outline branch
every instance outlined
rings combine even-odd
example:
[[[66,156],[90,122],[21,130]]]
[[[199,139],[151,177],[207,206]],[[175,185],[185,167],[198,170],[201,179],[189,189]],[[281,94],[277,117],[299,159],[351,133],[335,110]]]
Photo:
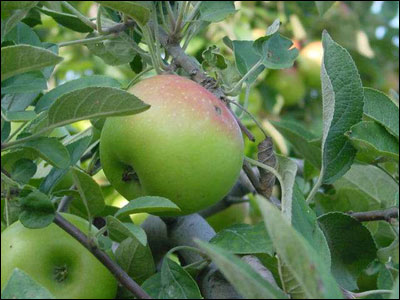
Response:
[[[108,270],[116,277],[119,282],[137,297],[140,299],[151,299],[149,295],[118,265],[104,252],[95,246],[87,237],[87,236],[61,216],[60,214],[56,213],[54,223],[64,230],[79,242],[93,254]]]
[[[388,222],[392,219],[398,218],[399,216],[399,209],[396,207],[392,207],[394,208],[390,208],[383,210],[379,210],[363,212],[349,212],[348,214],[354,218],[361,222],[372,221],[376,221],[383,220]]]

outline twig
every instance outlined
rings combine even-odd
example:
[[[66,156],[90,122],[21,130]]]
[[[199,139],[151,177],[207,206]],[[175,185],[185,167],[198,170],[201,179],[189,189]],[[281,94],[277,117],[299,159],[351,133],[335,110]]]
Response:
[[[117,279],[119,282],[137,297],[140,299],[151,299],[149,295],[117,264],[104,252],[98,248],[88,239],[86,235],[73,225],[63,218],[60,214],[56,213],[54,223],[64,230],[73,237],[92,253]]]
[[[398,218],[399,216],[399,210],[397,207],[394,207],[383,210],[378,210],[363,212],[349,212],[348,214],[354,218],[361,222],[372,221],[376,221],[383,220],[388,222],[392,219]]]

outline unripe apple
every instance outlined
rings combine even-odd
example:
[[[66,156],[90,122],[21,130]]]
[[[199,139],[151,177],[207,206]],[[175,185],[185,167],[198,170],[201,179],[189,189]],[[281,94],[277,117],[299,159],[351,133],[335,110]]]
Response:
[[[323,47],[321,41],[314,41],[309,44],[303,48],[300,52],[298,60],[297,59],[298,64],[298,68],[300,72],[304,77],[308,85],[315,88],[319,88],[321,85],[320,75],[323,55]]]
[[[189,214],[208,207],[223,198],[230,190],[239,176],[243,160],[243,140],[239,126],[225,104],[204,88],[191,80],[175,75],[159,75],[144,80],[132,87],[129,91],[145,102],[151,105],[150,109],[142,113],[129,116],[108,118],[104,125],[100,141],[100,157],[105,175],[118,192],[129,200],[145,195],[162,196],[168,198],[181,208],[181,214]]]
[[[207,218],[206,221],[213,227],[216,232],[218,232],[225,228],[235,224],[244,223],[245,219],[249,212],[249,203],[240,203],[232,205],[225,209]]]
[[[294,68],[288,69],[282,69],[271,72],[267,78],[267,83],[271,88],[275,89],[278,93],[282,95],[284,99],[284,106],[292,106],[298,104],[304,97],[306,93],[306,89],[303,78],[299,72]]]

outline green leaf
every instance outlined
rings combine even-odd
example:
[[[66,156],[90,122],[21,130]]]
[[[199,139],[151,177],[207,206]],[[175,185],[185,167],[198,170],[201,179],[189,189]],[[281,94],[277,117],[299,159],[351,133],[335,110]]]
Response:
[[[202,297],[198,286],[195,280],[179,265],[175,262],[168,258],[164,258],[161,268],[161,283],[162,289],[161,294],[163,297],[159,299],[202,299]]]
[[[138,241],[144,246],[147,246],[147,238],[146,234],[143,229],[139,226],[132,223],[124,223],[112,216],[107,216],[106,219],[108,232],[111,239],[117,242],[121,242],[128,238],[133,238]]]
[[[39,92],[47,89],[47,81],[42,72],[38,71],[34,71],[30,72],[17,75],[3,81],[1,85],[1,94],[9,94],[13,93],[16,94],[20,93]]]
[[[241,224],[237,224],[224,229],[217,233],[210,241],[210,243],[219,247],[224,250],[234,254],[254,254],[265,253],[270,255],[274,255],[274,250],[270,239],[267,232],[266,232],[264,224],[260,223],[256,225]]]
[[[146,25],[150,17],[150,10],[145,6],[137,2],[131,1],[97,1],[95,2],[99,3],[104,6],[121,12],[130,17],[134,20],[140,25],[142,26]]]
[[[44,7],[40,8],[39,7],[39,11],[44,14],[51,17],[58,23],[64,26],[77,32],[85,33],[94,31],[93,30],[93,28],[92,28],[86,24],[77,17],[74,15],[48,9]]]
[[[26,16],[29,11],[32,7],[36,6],[39,1],[2,1],[1,4],[1,42],[3,42],[5,37],[8,32],[12,30],[15,25]]]
[[[305,159],[311,163],[315,168],[320,169],[321,165],[321,147],[316,146],[313,142],[317,137],[305,128],[301,123],[291,120],[282,120],[278,122],[273,121],[271,122],[278,130],[290,143],[298,154]]]
[[[9,112],[13,111],[18,112],[24,111],[29,105],[31,105],[39,94],[38,92],[33,92],[35,93],[12,94],[7,94],[2,97],[1,102],[1,107]]]
[[[341,177],[350,169],[357,152],[345,135],[345,133],[351,129],[351,127],[361,121],[363,112],[364,96],[362,85],[359,74],[353,60],[347,50],[332,40],[328,33],[324,30],[323,39],[324,55],[322,69],[322,83],[324,126],[323,132],[322,151],[322,161],[321,178],[323,183],[328,184],[332,183]]]
[[[33,29],[27,25],[21,22],[19,22],[4,38],[5,41],[9,42],[11,41],[16,44],[26,44],[38,47],[44,48],[41,41],[39,37]]]
[[[86,207],[87,211],[91,216],[95,216],[103,211],[105,204],[103,195],[100,187],[92,177],[76,168],[72,168],[72,173],[74,181],[75,186],[76,186],[85,207]]]
[[[36,113],[33,111],[8,111],[4,113],[6,120],[12,122],[22,122],[31,121],[37,117]]]
[[[28,183],[31,178],[35,175],[37,168],[36,164],[31,160],[24,158],[22,158],[14,163],[12,169],[11,174],[11,178],[16,181],[21,182],[19,183],[24,184]]]
[[[346,134],[352,142],[355,148],[359,150],[357,157],[360,160],[370,163],[391,160],[398,162],[399,160],[399,141],[392,135],[381,125],[373,121],[363,121],[351,127],[351,131]]]
[[[143,196],[145,197],[140,197],[130,201],[115,214],[115,218],[116,217],[120,219],[135,213],[141,213],[146,212],[146,213],[169,212],[179,212],[180,210],[178,206],[166,198],[155,196]]]
[[[156,273],[150,277],[142,284],[142,288],[147,292],[152,299],[168,299],[167,297],[163,295],[163,288],[161,282],[161,273]]]
[[[329,10],[336,1],[315,1],[315,4],[317,8],[319,15],[322,16]]]
[[[324,233],[330,248],[332,256],[332,272],[340,286],[348,290],[354,290],[358,289],[357,282],[358,277],[363,270],[376,258],[376,246],[369,230],[358,221],[350,216],[343,213],[336,212],[323,215],[317,219]]]
[[[399,263],[399,238],[397,237],[389,246],[381,248],[378,250],[377,255],[379,259],[380,262],[384,264],[392,263],[398,265]]]
[[[222,249],[217,246],[206,243],[196,239],[196,242],[199,246],[213,261],[225,277],[244,298],[249,299],[287,299],[288,297],[279,289],[263,278],[246,263],[231,253]]]
[[[1,121],[2,122],[1,131],[1,140],[2,144],[9,136],[11,131],[11,123],[9,121],[3,120],[3,117]]]
[[[248,73],[251,68],[259,62],[261,58],[259,54],[258,54],[253,46],[254,42],[252,41],[244,41],[236,40],[232,41],[233,49],[235,57],[236,66],[240,74],[243,76]],[[262,64],[248,77],[247,81],[249,84],[255,81],[258,76],[265,68]]]
[[[45,227],[49,225],[53,222],[55,215],[55,209],[49,197],[37,190],[35,190],[27,195],[27,196],[20,199],[21,208],[21,212],[18,218],[25,227],[34,229],[41,228]]]
[[[92,75],[94,76],[83,77],[73,80],[67,82],[63,84],[56,87],[45,94],[39,99],[35,107],[35,111],[38,113],[43,111],[49,108],[58,98],[67,93],[73,91],[83,88],[92,87],[110,87],[119,88],[120,86],[119,82],[113,78],[101,75]]]
[[[321,229],[318,224],[317,217],[314,211],[308,205],[302,193],[297,184],[296,183],[293,190],[292,217],[292,225],[295,230],[301,234],[314,249],[316,251],[320,254],[323,262],[327,267],[331,266],[331,254],[325,237]]]
[[[399,299],[399,278],[398,276],[393,286],[392,293],[390,299]]]
[[[328,298],[341,299],[343,296],[335,280],[330,273],[329,266],[326,265],[317,251],[308,243],[304,237],[293,228],[281,214],[279,210],[271,203],[261,196],[257,196],[257,202],[262,213],[267,230],[275,247],[277,254],[281,261],[287,268],[291,274],[301,286],[307,298]]]
[[[135,96],[125,91],[119,89],[108,87],[88,87],[86,88],[80,89],[64,94],[60,97],[50,106],[48,114],[48,121],[47,126],[50,128],[54,128],[78,121],[87,119],[91,119],[99,117],[122,116],[138,113],[148,109],[150,106],[144,103]]]
[[[132,278],[138,283],[141,284],[148,278],[156,272],[156,270],[152,254],[150,249],[148,245],[142,245],[139,241],[134,238],[127,238],[120,244],[115,253],[115,257],[117,262],[128,274]]]
[[[281,185],[281,194],[282,214],[286,217],[289,222],[291,222],[292,214],[292,205],[293,189],[298,168],[296,163],[292,160],[283,156],[277,156],[278,162],[277,172],[281,175],[282,180]]]
[[[8,281],[1,294],[1,299],[55,299],[53,295],[46,289],[34,280],[27,274],[16,267],[13,271]],[[24,2],[31,2],[29,1],[21,1]]]
[[[56,138],[42,137],[37,138],[26,142],[22,144],[17,145],[16,147],[29,149],[33,151],[42,158],[54,166],[61,168],[68,168],[70,160],[69,154],[67,150],[60,141]]]
[[[63,60],[63,58],[59,56],[48,50],[41,48],[28,45],[15,45],[1,48],[1,81],[5,80],[13,76],[23,73],[31,71],[39,70],[45,67],[50,66],[57,64]]]
[[[218,22],[223,20],[230,15],[236,12],[235,8],[234,1],[203,1],[200,5],[199,12],[200,10],[200,20],[206,21],[209,22]]]
[[[92,139],[92,135],[88,135],[81,138],[65,146],[68,151],[70,159],[70,166],[74,166],[79,160],[88,147]],[[62,169],[54,167],[45,178],[44,178],[39,187],[39,190],[46,194],[50,192],[55,185],[67,174],[69,170],[68,168]]]
[[[222,70],[227,68],[227,64],[224,57],[220,52],[218,47],[214,45],[212,45],[207,48],[207,49],[203,51],[202,55],[203,59],[204,59],[202,63],[203,69],[208,70],[218,70],[218,69]]]
[[[137,53],[136,49],[132,46],[132,42],[128,36],[123,33],[112,39],[107,40],[94,43],[89,43],[85,45],[90,51],[93,54],[101,58],[107,64],[114,66],[128,64],[132,61],[132,59]],[[99,35],[95,33],[91,33],[86,37],[89,38],[98,37]]]
[[[364,88],[365,101],[364,108],[364,114],[368,117],[374,120],[382,125],[393,135],[399,140],[399,106],[386,95],[380,91],[370,88]]]
[[[282,36],[277,32],[270,36],[262,37],[256,40],[253,46],[257,54],[262,58],[262,62],[265,67],[269,69],[278,69],[289,68],[293,66],[294,61],[297,57],[299,53],[298,49],[293,47],[293,42],[289,39]]]

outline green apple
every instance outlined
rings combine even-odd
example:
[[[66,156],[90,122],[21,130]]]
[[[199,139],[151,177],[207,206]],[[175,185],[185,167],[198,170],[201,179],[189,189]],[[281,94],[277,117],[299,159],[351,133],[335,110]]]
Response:
[[[96,259],[92,254],[77,241],[67,233],[56,225],[52,224],[42,229],[29,229],[25,227],[18,221],[1,233],[1,289],[3,290],[14,269],[18,268],[24,271],[40,284],[51,292],[56,298],[73,299],[112,299],[116,296],[117,288],[117,281],[104,265]],[[65,218],[86,234],[90,225],[86,220],[73,215],[63,214]]]
[[[312,87],[317,88],[321,86],[320,76],[323,54],[323,47],[321,41],[314,41],[305,46],[300,52],[298,60],[297,59],[298,64],[298,68],[301,74],[303,74],[307,84]]]
[[[306,87],[303,79],[301,75],[294,67],[289,69],[285,69],[275,70],[271,72],[267,78],[267,83],[271,88],[275,89],[278,93],[282,95],[284,99],[284,106],[293,106],[299,103],[304,97],[306,93]]]
[[[150,109],[142,113],[130,116],[108,118],[104,125],[100,141],[100,157],[105,175],[118,192],[130,201],[142,195],[162,196],[172,200],[181,210],[181,214],[189,214],[208,207],[223,198],[230,190],[239,176],[243,160],[243,140],[239,126],[225,104],[204,88],[191,80],[175,75],[159,75],[144,80],[132,87],[129,91],[145,102],[151,105]]]
[[[248,215],[249,207],[248,203],[241,203],[235,204],[230,206],[224,210],[213,215],[207,218],[206,221],[213,227],[216,232],[218,232],[225,228],[235,224],[243,223],[247,215]]]

